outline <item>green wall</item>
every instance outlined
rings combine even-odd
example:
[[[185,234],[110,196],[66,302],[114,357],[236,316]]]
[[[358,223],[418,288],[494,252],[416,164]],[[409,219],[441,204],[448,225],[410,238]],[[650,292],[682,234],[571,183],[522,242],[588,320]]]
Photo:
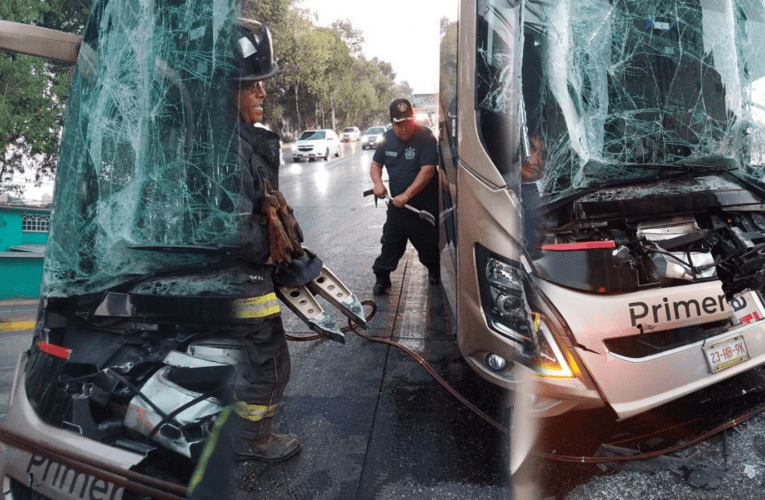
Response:
[[[0,279],[0,299],[19,298],[38,298],[40,294],[40,289],[42,278],[43,262],[44,258],[41,256],[22,256],[23,254],[19,252],[9,252],[4,254],[0,254],[0,272],[3,276]]]
[[[26,232],[22,234],[22,244],[43,244],[43,245],[47,243],[48,236],[48,232]]]
[[[22,212],[14,210],[4,210],[0,209],[0,251],[7,251],[10,246],[17,246],[22,244]]]
[[[43,245],[47,243],[48,232],[22,232],[22,220],[25,213],[46,215],[51,213],[47,210],[0,206],[0,299],[39,298],[44,256],[33,253],[8,251],[9,247],[32,244],[38,244]]]

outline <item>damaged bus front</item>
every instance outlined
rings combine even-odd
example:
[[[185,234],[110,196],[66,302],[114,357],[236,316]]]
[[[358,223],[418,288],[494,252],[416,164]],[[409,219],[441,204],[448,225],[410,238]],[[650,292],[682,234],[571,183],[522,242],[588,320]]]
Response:
[[[765,280],[765,29],[765,3],[760,0],[477,0],[461,2],[459,23],[443,24],[441,73],[441,251],[444,288],[463,355],[481,376],[511,390],[525,371],[538,380],[533,409],[542,417],[577,409],[607,406],[624,419],[763,364],[765,357],[765,327],[762,291]]]
[[[297,273],[294,266],[279,269],[280,284],[273,293],[267,243],[250,235],[269,230],[253,214],[253,173],[241,166],[233,78],[237,67],[234,47],[249,40],[239,32],[239,1],[181,2],[95,0],[82,38],[12,23],[0,23],[0,48],[73,61],[78,50],[59,154],[51,231],[46,252],[40,309],[31,348],[20,356],[8,411],[0,437],[0,470],[5,498],[138,498],[149,498],[153,493],[98,470],[98,465],[124,476],[129,471],[164,479],[165,492],[181,495],[227,396],[237,362],[246,356],[242,340],[255,322],[280,312],[280,299],[319,334],[343,342],[343,334],[315,300],[314,293],[363,324],[361,306],[350,291],[308,251],[302,259],[310,264]],[[280,150],[262,151],[278,165]],[[72,463],[90,459],[96,469]]]

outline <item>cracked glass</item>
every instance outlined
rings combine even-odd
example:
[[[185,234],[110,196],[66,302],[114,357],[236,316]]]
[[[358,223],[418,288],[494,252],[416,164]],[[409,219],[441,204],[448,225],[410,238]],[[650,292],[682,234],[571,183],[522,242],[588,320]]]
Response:
[[[66,120],[61,140],[51,232],[47,248],[42,291],[45,296],[67,296],[102,291],[128,280],[176,265],[190,269],[210,258],[206,254],[181,251],[192,246],[210,248],[238,244],[242,225],[241,188],[236,117],[232,106],[230,78],[234,67],[232,60],[238,2],[231,0],[188,2],[177,0],[95,0],[85,32],[70,93]],[[147,291],[163,294],[226,290],[229,277],[222,271],[205,280],[177,276],[159,285],[144,285]],[[140,250],[135,247],[152,247],[154,251]]]
[[[522,86],[528,156],[534,160],[524,162],[524,181],[534,181],[546,195],[564,195],[576,189],[610,181],[655,175],[661,165],[699,164],[723,167],[764,185],[765,121],[765,1],[759,0],[526,0],[524,14]]]

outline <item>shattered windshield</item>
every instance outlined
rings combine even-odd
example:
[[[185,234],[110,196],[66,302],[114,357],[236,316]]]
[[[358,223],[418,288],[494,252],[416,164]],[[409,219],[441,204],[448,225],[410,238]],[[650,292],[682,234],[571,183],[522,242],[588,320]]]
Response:
[[[170,247],[238,244],[242,222],[238,209],[241,195],[236,118],[229,95],[237,1],[213,0],[206,2],[156,2],[95,0],[85,33],[72,86],[59,154],[51,231],[46,253],[42,293],[47,296],[68,296],[99,291],[162,267],[201,262],[206,258],[199,254],[158,252],[132,249],[137,246]],[[157,293],[196,293],[200,285],[193,280],[181,281]],[[216,285],[207,281],[203,290],[214,290]]]
[[[724,167],[765,185],[763,162],[765,114],[765,0],[528,0],[524,13],[524,29],[522,83],[529,153],[542,167],[523,178],[535,181],[544,193],[561,193],[610,181],[657,174],[655,169],[640,170],[639,165],[694,163]]]

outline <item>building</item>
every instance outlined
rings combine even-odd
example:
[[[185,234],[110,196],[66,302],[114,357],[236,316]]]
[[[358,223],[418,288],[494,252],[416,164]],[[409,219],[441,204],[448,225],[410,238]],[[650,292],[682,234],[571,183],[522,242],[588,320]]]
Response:
[[[28,202],[9,201],[0,199],[0,299],[37,298],[40,294],[45,246],[47,242],[51,213],[50,204],[32,204]]]

